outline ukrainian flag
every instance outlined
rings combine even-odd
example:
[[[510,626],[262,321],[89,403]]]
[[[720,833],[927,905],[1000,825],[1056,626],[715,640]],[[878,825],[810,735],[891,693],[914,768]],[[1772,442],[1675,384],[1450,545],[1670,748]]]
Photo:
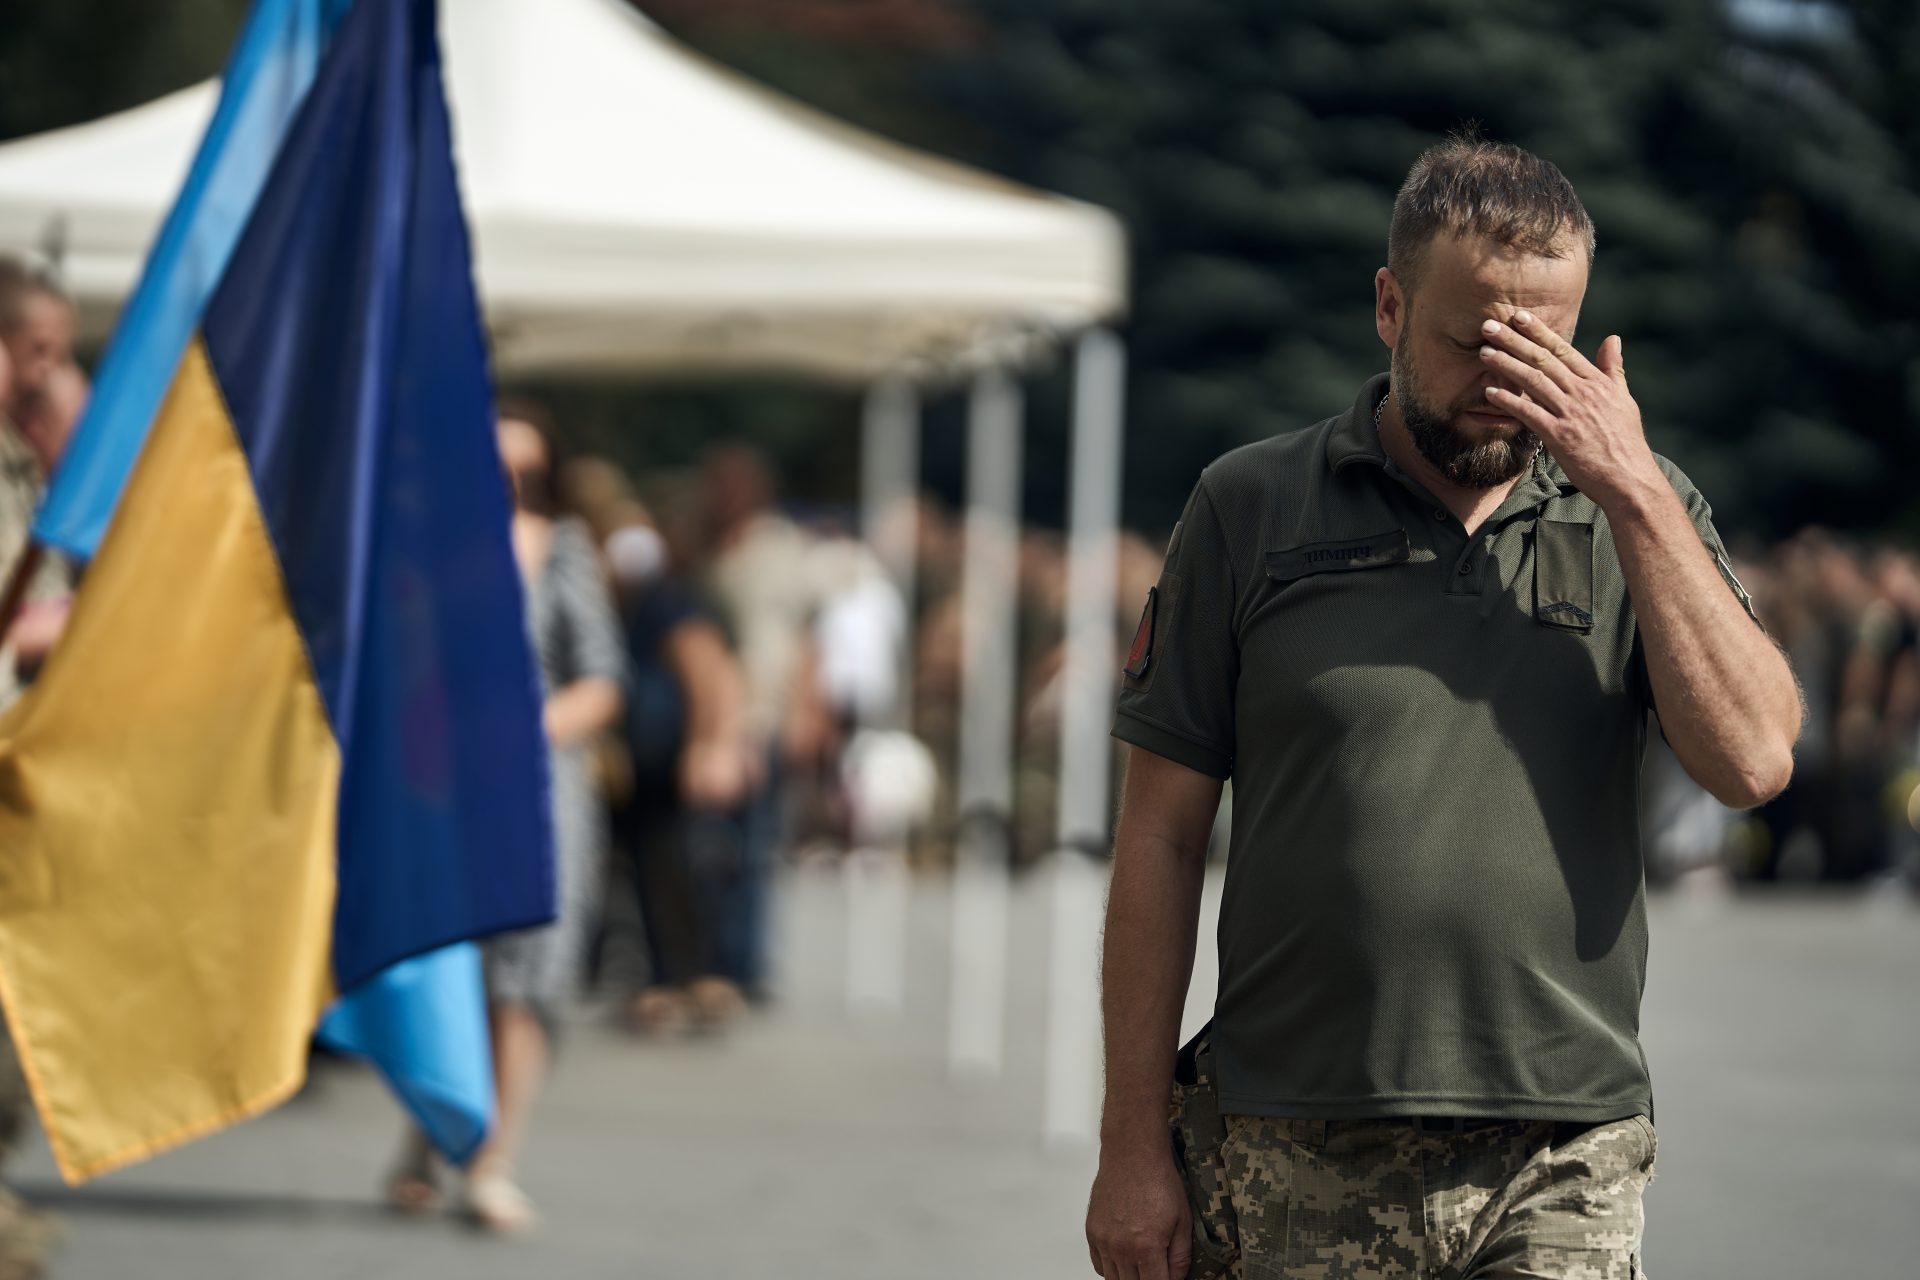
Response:
[[[508,495],[495,453],[486,358],[452,160],[431,0],[352,0],[302,97],[119,490],[63,639],[35,684],[0,726],[0,993],[59,1166],[74,1181],[125,1164],[276,1104],[300,1086],[311,1033],[336,996],[446,944],[550,920],[555,896],[538,684],[508,537]]]

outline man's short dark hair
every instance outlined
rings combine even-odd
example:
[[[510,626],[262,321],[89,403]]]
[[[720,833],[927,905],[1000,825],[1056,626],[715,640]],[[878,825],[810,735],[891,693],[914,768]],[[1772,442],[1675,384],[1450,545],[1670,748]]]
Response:
[[[1485,141],[1469,133],[1455,135],[1427,149],[1415,162],[1396,196],[1389,237],[1388,266],[1405,289],[1414,288],[1429,243],[1440,232],[1481,236],[1525,253],[1548,257],[1564,257],[1569,236],[1582,243],[1589,266],[1596,246],[1592,221],[1570,182],[1555,165],[1515,145]]]

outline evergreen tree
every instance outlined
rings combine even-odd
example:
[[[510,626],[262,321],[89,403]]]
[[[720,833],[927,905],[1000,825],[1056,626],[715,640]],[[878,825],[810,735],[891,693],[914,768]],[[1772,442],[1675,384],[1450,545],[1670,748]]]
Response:
[[[1721,147],[1720,215],[1736,228],[1722,246],[1726,341],[1716,357],[1734,370],[1717,438],[1742,452],[1752,505],[1777,529],[1814,519],[1841,527],[1896,528],[1920,537],[1920,508],[1912,481],[1920,456],[1920,174],[1920,10],[1908,0],[1851,0],[1841,3],[1736,4],[1737,44],[1728,57],[1731,87],[1711,108]]]
[[[248,0],[58,0],[52,3],[12,0],[0,7],[0,139],[83,122],[140,104],[219,72],[248,6]]]
[[[1552,158],[1580,189],[1599,227],[1600,254],[1578,340],[1586,351],[1617,330],[1655,447],[1675,457],[1713,497],[1728,529],[1778,535],[1810,520],[1869,530],[1918,511],[1909,495],[1919,381],[1911,299],[1916,291],[1915,104],[1898,90],[1920,82],[1914,7],[1905,0],[1853,0],[1842,7],[1774,0],[1620,0],[1578,7],[1486,0],[970,0],[982,35],[941,49],[895,48],[892,63],[861,39],[857,64],[888,69],[829,82],[847,42],[799,48],[806,35],[770,16],[782,5],[733,0],[725,27],[683,14],[684,33],[780,85],[810,81],[822,105],[1038,185],[1098,202],[1120,213],[1133,236],[1132,403],[1128,485],[1135,522],[1165,527],[1201,465],[1229,447],[1336,413],[1387,357],[1370,325],[1371,274],[1383,261],[1392,196],[1415,155],[1447,132],[1469,124]]]

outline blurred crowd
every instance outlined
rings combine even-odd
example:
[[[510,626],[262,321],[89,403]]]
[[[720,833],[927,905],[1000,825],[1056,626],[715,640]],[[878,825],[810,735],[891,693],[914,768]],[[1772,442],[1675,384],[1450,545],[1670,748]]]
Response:
[[[625,601],[666,589],[706,603],[717,630],[707,651],[716,666],[732,658],[751,594],[728,596],[709,589],[721,547],[764,521],[750,541],[787,593],[778,609],[763,597],[765,617],[744,625],[790,628],[791,642],[757,641],[786,660],[761,660],[745,685],[787,683],[783,693],[762,692],[757,724],[782,795],[773,805],[781,848],[793,857],[828,856],[859,840],[860,778],[845,756],[861,726],[907,727],[932,766],[932,792],[915,812],[909,850],[917,866],[939,868],[951,859],[962,681],[961,591],[964,530],[962,515],[925,496],[895,510],[869,546],[833,515],[793,520],[778,514],[766,462],[743,445],[718,447],[699,468],[632,479],[597,459],[577,461],[581,509],[606,547],[610,573]],[[1704,868],[1731,880],[1855,882],[1903,874],[1920,878],[1920,554],[1811,528],[1775,546],[1746,548],[1735,569],[1770,632],[1788,652],[1805,691],[1808,712],[1791,788],[1752,814],[1726,810],[1686,777],[1654,734],[1645,812],[1651,872],[1662,881]],[[1054,839],[1067,562],[1066,540],[1055,531],[1028,528],[1019,535],[1016,782],[1008,851],[1016,868],[1046,855]],[[1132,608],[1159,576],[1161,545],[1134,532],[1119,534],[1115,655],[1133,627]],[[910,556],[913,599],[901,600],[884,565]],[[621,549],[650,510],[644,553]]]
[[[1807,713],[1790,788],[1752,815],[1729,812],[1691,784],[1664,750],[1650,762],[1647,821],[1650,865],[1657,874],[1675,878],[1699,871],[1751,881],[1848,882],[1903,877],[1920,886],[1920,557],[1908,549],[1860,543],[1822,529],[1808,529],[1773,547],[1749,549],[1735,568],[1769,630],[1790,656],[1804,691]]]
[[[768,882],[777,859],[830,859],[865,843],[899,844],[917,866],[944,866],[952,856],[962,676],[961,595],[964,543],[960,518],[926,497],[895,506],[870,541],[856,536],[851,516],[834,511],[794,514],[781,504],[769,462],[746,444],[721,443],[690,467],[630,476],[602,458],[553,456],[565,507],[596,546],[627,650],[627,695],[621,724],[596,743],[595,764],[614,834],[605,908],[588,960],[594,980],[634,990],[625,1017],[636,1030],[652,1032],[721,1025],[766,994]],[[1017,865],[1042,857],[1052,842],[1066,579],[1066,547],[1057,533],[1021,534],[1017,594],[1018,716],[1010,855]],[[1141,599],[1159,573],[1160,553],[1142,537],[1122,536],[1120,599]]]

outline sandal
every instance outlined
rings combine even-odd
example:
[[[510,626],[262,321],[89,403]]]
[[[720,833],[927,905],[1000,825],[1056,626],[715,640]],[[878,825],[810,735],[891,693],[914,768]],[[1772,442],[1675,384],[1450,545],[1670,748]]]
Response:
[[[421,1217],[434,1213],[441,1207],[440,1190],[432,1178],[397,1172],[389,1178],[386,1190],[388,1207],[406,1217]]]
[[[538,1214],[531,1200],[506,1174],[489,1172],[470,1175],[466,1187],[464,1209],[468,1220],[481,1229],[499,1236],[521,1236],[531,1233],[538,1226]]]
[[[710,976],[697,979],[691,987],[695,1026],[704,1031],[719,1031],[739,1019],[746,1010],[746,1001],[739,987],[728,979]]]
[[[441,1206],[441,1194],[431,1151],[423,1139],[410,1135],[401,1155],[386,1181],[386,1203],[391,1210],[404,1216],[421,1217],[436,1212]]]
[[[637,1034],[663,1036],[679,1035],[690,1029],[694,1021],[692,1002],[686,994],[677,988],[665,987],[652,987],[635,996],[627,1008],[626,1019],[629,1029]]]

